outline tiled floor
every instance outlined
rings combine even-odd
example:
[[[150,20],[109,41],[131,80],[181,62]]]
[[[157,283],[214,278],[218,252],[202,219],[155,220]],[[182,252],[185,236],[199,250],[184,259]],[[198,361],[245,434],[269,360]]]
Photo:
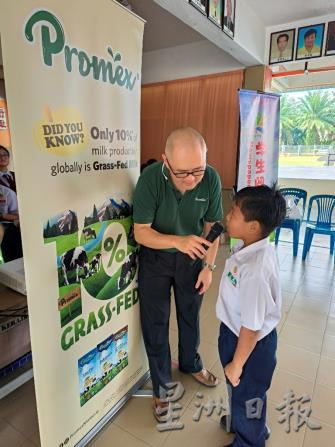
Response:
[[[272,431],[270,439],[267,443],[267,447],[324,447],[334,445],[335,433],[335,314],[334,259],[330,257],[328,249],[314,246],[304,265],[301,261],[301,246],[296,260],[292,259],[292,246],[288,243],[280,243],[277,249],[280,266],[284,301],[282,318],[278,328],[279,336],[278,363],[271,389],[268,395],[268,421]],[[173,372],[173,380],[182,382],[186,390],[181,400],[182,409],[178,411],[181,420],[185,427],[181,430],[158,432],[151,411],[151,398],[132,398],[109,425],[91,442],[90,447],[126,446],[131,447],[177,447],[185,445],[219,447],[229,442],[233,437],[225,434],[218,424],[219,417],[215,412],[208,418],[204,409],[202,416],[198,422],[193,421],[193,417],[197,409],[195,405],[196,400],[207,404],[209,395],[215,400],[218,395],[225,401],[226,392],[223,380],[223,372],[218,358],[217,347],[218,323],[215,316],[216,295],[226,253],[228,247],[221,247],[217,262],[219,267],[215,272],[213,285],[205,297],[201,313],[201,341],[200,352],[207,367],[217,374],[221,381],[217,389],[207,389],[198,384],[190,377],[182,374],[174,367]],[[39,446],[39,441],[33,381],[30,381],[15,392],[0,401],[0,446],[13,447],[30,447]],[[298,431],[294,431],[294,418],[291,419],[291,433],[286,433],[284,425],[277,422],[281,414],[275,407],[283,400],[289,386],[297,398],[307,393],[312,399],[310,419],[322,425],[321,430],[313,430],[303,424]],[[173,359],[177,358],[177,336],[174,308],[171,321],[170,340]],[[203,393],[203,400],[195,395],[199,392]],[[301,404],[302,410],[310,404]]]

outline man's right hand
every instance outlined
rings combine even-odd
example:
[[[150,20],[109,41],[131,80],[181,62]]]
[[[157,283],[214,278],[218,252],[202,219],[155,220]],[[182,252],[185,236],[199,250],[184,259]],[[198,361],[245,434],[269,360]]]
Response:
[[[204,248],[202,244],[206,245],[208,248],[212,246],[212,243],[201,237],[193,235],[188,236],[177,236],[176,247],[178,250],[188,255],[194,260],[198,258],[202,259],[206,253],[206,248]]]

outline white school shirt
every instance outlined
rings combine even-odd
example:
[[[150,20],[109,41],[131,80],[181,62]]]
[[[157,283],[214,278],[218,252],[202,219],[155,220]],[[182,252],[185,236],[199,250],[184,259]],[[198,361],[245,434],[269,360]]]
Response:
[[[0,185],[0,214],[17,213],[18,210],[18,206],[16,193],[6,186]]]
[[[260,340],[270,333],[277,325],[281,317],[281,307],[282,301],[279,276],[279,268],[274,247],[269,242],[267,237],[244,248],[242,243],[235,247],[235,252],[227,260],[221,280],[216,308],[217,318],[223,322],[238,337],[242,326],[255,331],[259,331],[258,340]]]

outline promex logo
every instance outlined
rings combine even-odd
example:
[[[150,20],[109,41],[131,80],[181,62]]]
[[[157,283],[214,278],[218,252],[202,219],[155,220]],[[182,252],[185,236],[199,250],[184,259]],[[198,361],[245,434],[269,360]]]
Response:
[[[33,30],[39,23],[41,32],[41,37],[42,55],[44,64],[49,67],[53,67],[56,57],[63,54],[64,58],[64,63],[66,71],[70,73],[76,69],[82,77],[90,77],[98,81],[107,83],[132,91],[136,83],[138,83],[140,78],[139,73],[134,73],[122,63],[122,54],[110,46],[106,46],[108,60],[94,55],[89,55],[83,50],[79,50],[66,44],[66,36],[65,31],[61,22],[55,15],[43,9],[33,13],[26,23],[24,30],[26,39],[33,44],[34,40]],[[51,36],[56,36],[53,40]]]

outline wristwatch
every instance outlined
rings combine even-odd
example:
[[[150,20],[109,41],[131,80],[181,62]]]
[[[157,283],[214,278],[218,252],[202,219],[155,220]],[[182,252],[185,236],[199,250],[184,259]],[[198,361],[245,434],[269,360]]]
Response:
[[[214,264],[210,264],[205,261],[203,263],[203,267],[207,267],[209,270],[213,272],[216,267],[216,265]]]

